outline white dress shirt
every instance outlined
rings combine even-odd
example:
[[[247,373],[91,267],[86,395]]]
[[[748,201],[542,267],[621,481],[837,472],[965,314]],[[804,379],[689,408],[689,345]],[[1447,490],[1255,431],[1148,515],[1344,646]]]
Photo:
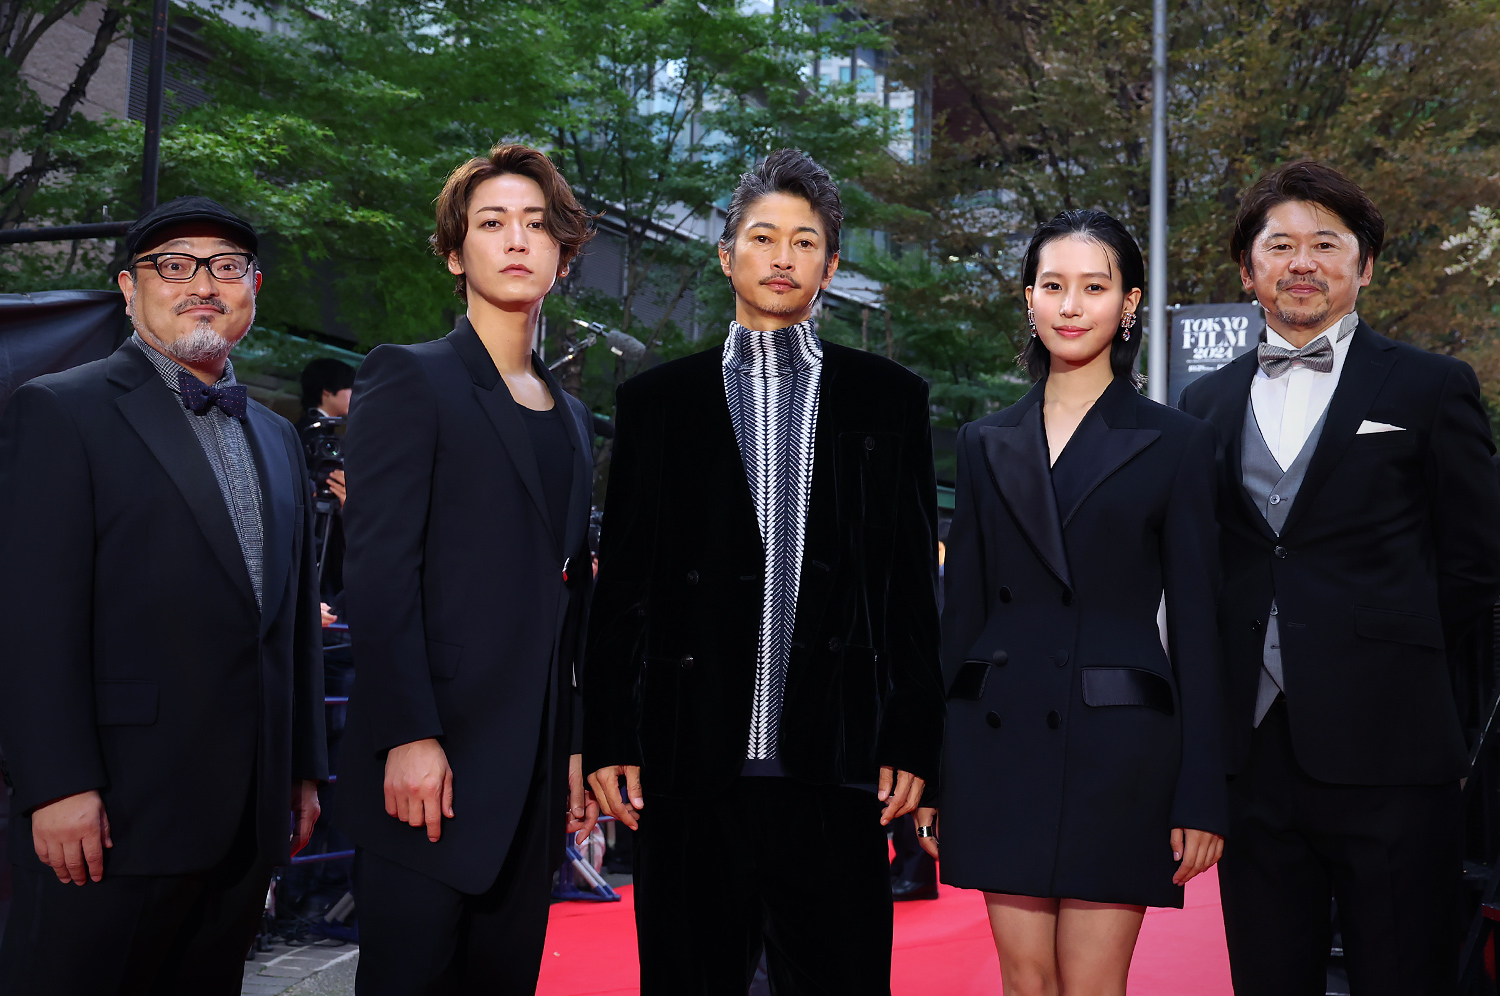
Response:
[[[1326,373],[1295,365],[1281,377],[1271,378],[1258,367],[1251,384],[1250,397],[1255,417],[1264,439],[1280,467],[1285,471],[1297,457],[1334,394],[1359,320],[1357,312],[1353,312],[1318,333],[1333,340],[1334,360],[1332,369]],[[1265,331],[1265,342],[1287,349],[1297,348],[1268,326]]]

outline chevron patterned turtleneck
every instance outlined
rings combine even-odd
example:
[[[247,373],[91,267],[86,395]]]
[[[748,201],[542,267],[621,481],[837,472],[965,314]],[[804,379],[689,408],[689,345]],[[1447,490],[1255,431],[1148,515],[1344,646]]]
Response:
[[[748,740],[746,774],[781,774],[778,746],[780,716],[798,595],[819,402],[822,348],[810,320],[772,332],[751,331],[732,321],[723,356],[723,374],[728,404],[767,555],[754,699]]]

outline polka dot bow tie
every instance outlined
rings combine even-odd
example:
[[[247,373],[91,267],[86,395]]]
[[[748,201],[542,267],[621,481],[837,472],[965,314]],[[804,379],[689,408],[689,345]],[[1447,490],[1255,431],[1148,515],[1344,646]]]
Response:
[[[184,407],[198,415],[205,415],[212,406],[217,405],[226,415],[243,420],[247,411],[247,391],[244,386],[236,385],[221,388],[216,385],[206,385],[185,370],[178,374],[181,395]]]

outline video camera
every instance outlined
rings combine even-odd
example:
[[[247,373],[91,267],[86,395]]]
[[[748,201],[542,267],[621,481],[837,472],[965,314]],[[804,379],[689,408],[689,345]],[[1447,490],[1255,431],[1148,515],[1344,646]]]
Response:
[[[343,469],[342,444],[346,419],[341,417],[321,416],[304,426],[301,434],[307,466],[315,486],[315,494],[318,499],[336,501],[336,497],[329,487],[328,478],[333,471]]]

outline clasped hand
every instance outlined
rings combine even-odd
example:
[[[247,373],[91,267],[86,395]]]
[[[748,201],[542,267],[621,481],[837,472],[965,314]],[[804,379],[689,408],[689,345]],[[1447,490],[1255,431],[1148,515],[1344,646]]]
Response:
[[[645,807],[640,767],[635,765],[614,765],[601,768],[589,775],[588,782],[601,810],[633,830],[639,827],[638,812]],[[884,805],[880,819],[882,826],[917,809],[926,781],[910,773],[885,766],[880,769],[877,797]],[[621,795],[619,783],[623,777],[625,784],[625,794]]]

